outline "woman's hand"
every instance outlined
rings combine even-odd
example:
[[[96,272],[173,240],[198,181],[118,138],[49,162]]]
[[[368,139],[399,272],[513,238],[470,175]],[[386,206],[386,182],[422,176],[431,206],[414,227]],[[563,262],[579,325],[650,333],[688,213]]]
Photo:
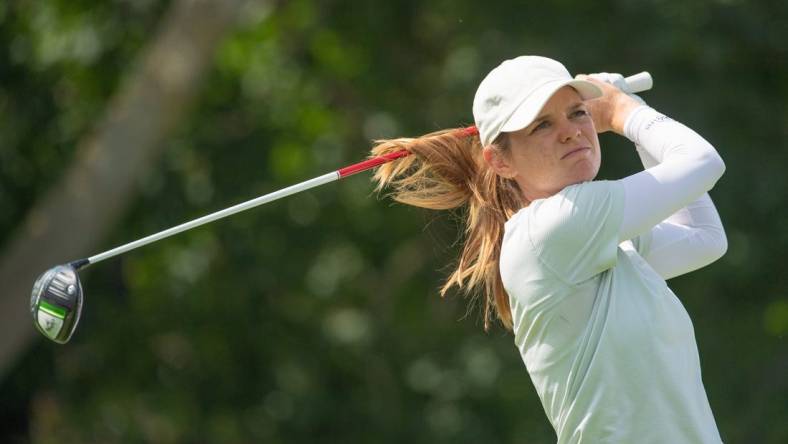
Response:
[[[597,133],[603,133],[611,130],[620,135],[624,135],[624,123],[631,112],[636,108],[642,104],[637,100],[610,83],[600,81],[588,75],[578,75],[576,78],[591,82],[598,86],[604,94],[599,98],[588,100],[585,103],[590,114],[594,122]]]

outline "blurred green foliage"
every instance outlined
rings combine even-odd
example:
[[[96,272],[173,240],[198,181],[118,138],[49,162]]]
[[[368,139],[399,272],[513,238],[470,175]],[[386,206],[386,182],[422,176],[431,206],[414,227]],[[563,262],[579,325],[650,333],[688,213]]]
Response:
[[[788,443],[788,282],[783,255],[788,247],[788,146],[788,4],[782,1],[566,0],[536,3],[455,0],[379,2],[296,0],[248,3],[237,29],[222,45],[196,106],[167,144],[165,156],[140,180],[137,201],[104,244],[107,248],[364,158],[373,139],[421,133],[471,123],[470,105],[478,80],[502,59],[530,52],[562,60],[572,72],[652,72],[656,88],[643,96],[651,105],[690,125],[718,147],[729,168],[713,192],[729,236],[729,254],[710,267],[670,282],[694,319],[707,393],[726,442]],[[555,440],[511,337],[501,329],[483,334],[478,314],[459,297],[441,300],[436,293],[457,251],[458,215],[430,213],[376,199],[364,174],[171,238],[81,273],[88,297],[81,327],[70,344],[60,347],[39,339],[1,383],[2,442],[513,442],[546,443]],[[74,156],[76,142],[90,131],[143,44],[154,32],[169,3],[146,0],[19,0],[0,4],[0,242],[8,242],[20,220]],[[621,177],[639,167],[635,154],[621,138],[606,136],[602,177]]]

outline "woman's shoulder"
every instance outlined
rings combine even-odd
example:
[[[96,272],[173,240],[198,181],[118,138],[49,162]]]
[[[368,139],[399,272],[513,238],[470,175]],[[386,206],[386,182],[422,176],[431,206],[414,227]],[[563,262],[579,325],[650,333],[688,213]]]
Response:
[[[554,195],[544,200],[553,204],[563,204],[568,203],[577,205],[600,199],[607,199],[612,194],[623,192],[623,186],[620,181],[602,180],[593,180],[570,185],[566,187]]]
[[[532,201],[529,205],[521,209],[507,221],[507,225],[516,225],[537,219],[560,219],[563,213],[572,213],[580,209],[586,208],[598,203],[612,198],[623,197],[623,187],[619,181],[598,180],[578,183],[566,187],[557,193],[549,197]]]
[[[535,200],[512,216],[505,224],[505,235],[521,230],[534,244],[558,236],[564,240],[568,240],[587,231],[583,227],[589,224],[593,225],[608,212],[617,212],[619,207],[623,206],[624,191],[620,182],[616,181],[599,180],[579,183],[568,186],[557,193],[547,198]]]
[[[615,262],[619,228],[624,205],[624,190],[620,182],[610,181],[592,181],[569,186],[549,198],[535,201],[511,218],[506,228],[503,257],[509,262],[519,264],[528,258],[533,258],[532,264],[540,264],[565,282],[579,282],[611,267]]]

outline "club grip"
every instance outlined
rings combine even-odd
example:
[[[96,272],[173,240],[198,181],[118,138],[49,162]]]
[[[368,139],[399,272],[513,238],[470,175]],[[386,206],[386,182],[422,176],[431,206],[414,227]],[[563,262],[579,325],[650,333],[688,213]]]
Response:
[[[651,75],[646,71],[626,77],[624,80],[626,84],[625,92],[630,93],[636,93],[644,91],[649,90],[653,87],[653,79]]]

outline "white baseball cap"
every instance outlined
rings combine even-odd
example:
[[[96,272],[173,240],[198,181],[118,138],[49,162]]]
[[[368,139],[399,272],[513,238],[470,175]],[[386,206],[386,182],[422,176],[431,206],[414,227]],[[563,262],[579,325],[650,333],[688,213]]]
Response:
[[[559,62],[545,57],[535,56],[521,56],[503,62],[489,73],[480,84],[474,97],[473,114],[483,147],[489,145],[503,132],[512,132],[523,128],[532,123],[545,104],[556,91],[565,86],[572,86],[584,100],[595,98],[602,95],[601,89],[589,81],[573,79],[567,69]]]

